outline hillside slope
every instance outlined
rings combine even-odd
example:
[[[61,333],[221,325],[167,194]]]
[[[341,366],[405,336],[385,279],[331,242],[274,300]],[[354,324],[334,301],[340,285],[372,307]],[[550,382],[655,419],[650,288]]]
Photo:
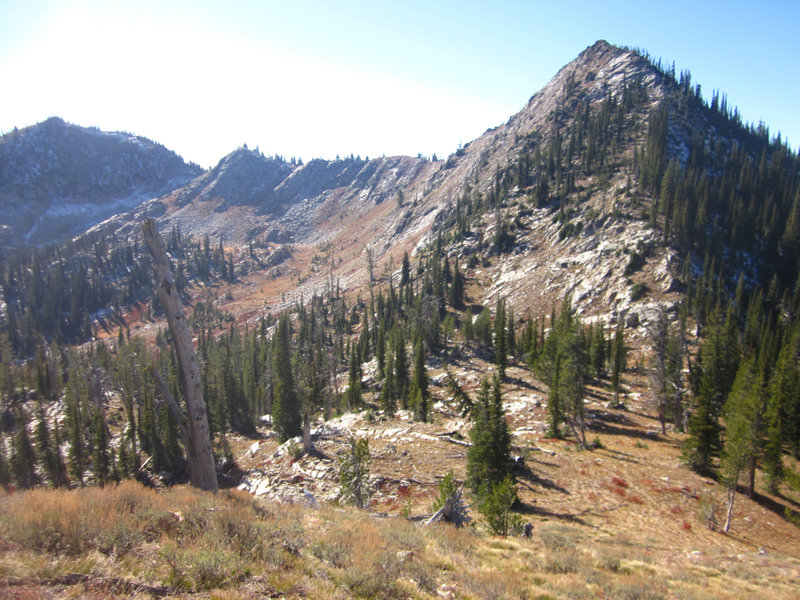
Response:
[[[0,141],[0,243],[7,246],[49,244],[74,237],[104,219],[132,208],[145,200],[180,187],[199,174],[202,170],[194,165],[188,165],[178,156],[160,145],[143,138],[123,133],[108,133],[76,126],[54,117],[36,125],[4,135]]]

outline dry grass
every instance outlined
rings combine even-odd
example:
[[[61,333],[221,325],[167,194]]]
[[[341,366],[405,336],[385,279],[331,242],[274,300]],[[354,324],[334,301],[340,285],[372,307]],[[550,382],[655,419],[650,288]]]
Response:
[[[144,595],[121,586],[120,581],[168,590],[172,597],[251,599],[261,597],[468,599],[497,598],[745,598],[769,584],[771,598],[796,598],[800,576],[798,560],[779,555],[730,554],[724,544],[692,554],[661,547],[633,531],[628,535],[537,518],[532,539],[489,537],[476,527],[458,530],[446,525],[424,527],[400,518],[377,518],[360,511],[330,507],[308,509],[299,506],[267,504],[240,493],[222,492],[214,496],[183,487],[158,492],[129,481],[114,488],[67,491],[38,490],[0,497],[0,576],[29,578],[24,586],[0,587],[0,597],[112,597]],[[45,580],[75,573],[91,576],[81,584],[41,587]]]

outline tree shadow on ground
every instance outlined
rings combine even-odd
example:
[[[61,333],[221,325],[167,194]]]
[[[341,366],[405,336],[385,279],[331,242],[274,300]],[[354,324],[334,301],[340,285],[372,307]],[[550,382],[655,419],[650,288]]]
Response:
[[[518,482],[533,491],[537,491],[537,489],[545,489],[559,492],[563,494],[569,495],[570,493],[567,489],[557,484],[553,481],[534,472],[530,468],[526,467],[516,474]]]
[[[597,448],[592,451],[599,454],[606,453],[606,456],[613,459],[631,463],[634,464],[640,464],[640,461],[634,457],[634,456],[624,452],[607,448]]]
[[[772,497],[754,490],[753,496],[750,498],[759,505],[782,518],[787,519],[787,512],[791,521],[800,523],[800,504],[782,495],[778,496],[789,504],[783,504]],[[737,492],[746,497],[747,492],[746,487],[741,484],[737,486]]]
[[[595,431],[609,435],[614,435],[647,440],[653,442],[662,442],[667,441],[659,435],[654,435],[642,430],[632,427],[628,428],[609,423],[605,421],[598,421],[589,428],[590,431]]]
[[[523,515],[528,515],[546,517],[585,526],[591,526],[591,525],[578,516],[570,513],[561,513],[552,511],[545,508],[530,504],[524,503],[520,503],[520,505],[516,508],[517,512]]]

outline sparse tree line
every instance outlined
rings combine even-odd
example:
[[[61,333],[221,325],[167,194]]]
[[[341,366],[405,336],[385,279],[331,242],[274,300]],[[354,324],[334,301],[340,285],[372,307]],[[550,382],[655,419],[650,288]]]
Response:
[[[358,298],[351,303],[332,288],[328,296],[314,296],[309,304],[299,301],[293,309],[277,318],[266,316],[254,327],[240,327],[233,323],[220,330],[221,319],[207,303],[199,301],[189,321],[197,338],[197,353],[203,367],[203,388],[210,426],[220,453],[224,453],[226,431],[252,433],[260,415],[269,413],[281,440],[300,434],[303,416],[364,408],[362,365],[376,359],[374,401],[389,414],[400,408],[411,410],[419,421],[430,418],[430,390],[425,366],[428,354],[452,347],[456,317],[449,303],[464,305],[464,275],[456,258],[451,261],[440,244],[413,269],[406,254],[397,284],[371,292],[369,303]],[[162,379],[170,395],[179,399],[183,396],[169,330],[159,331],[154,348],[148,348],[141,339],[128,337],[121,329],[113,344],[95,343],[80,351],[40,342],[30,360],[19,359],[6,335],[0,353],[6,419],[3,464],[18,464],[22,459],[25,466],[3,471],[3,482],[27,487],[37,482],[62,485],[68,478],[47,475],[40,461],[50,461],[50,449],[58,449],[72,485],[82,485],[88,478],[99,483],[135,474],[146,457],[152,471],[172,473],[177,480],[185,474],[179,430],[159,391],[157,380]],[[49,429],[39,448],[26,442],[24,425],[33,413],[42,417],[42,426]],[[106,415],[111,397],[125,408],[120,414]],[[56,419],[44,417],[57,406],[62,398],[65,413]],[[347,373],[347,385],[342,385],[341,376]]]
[[[25,358],[32,356],[42,337],[62,345],[79,344],[91,339],[96,332],[97,325],[111,327],[123,324],[122,311],[139,303],[145,310],[144,318],[160,316],[163,311],[153,287],[150,271],[150,256],[139,238],[121,238],[101,232],[86,235],[61,245],[21,250],[0,255],[0,288],[5,309],[2,329],[7,335],[11,347],[18,356]],[[166,246],[175,262],[175,283],[181,295],[192,282],[234,281],[235,269],[233,255],[222,247],[222,239],[213,247],[207,235],[198,240],[182,235],[177,227],[166,236]]]

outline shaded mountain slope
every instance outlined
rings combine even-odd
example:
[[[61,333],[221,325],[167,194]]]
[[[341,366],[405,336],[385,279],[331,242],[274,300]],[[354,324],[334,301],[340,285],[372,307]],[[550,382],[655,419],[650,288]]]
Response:
[[[178,188],[200,174],[201,169],[194,165],[188,165],[178,156],[160,145],[143,138],[123,133],[109,133],[68,124],[55,117],[38,124],[0,137],[0,225],[5,245],[53,243],[75,236],[105,218],[133,207],[147,199]]]

